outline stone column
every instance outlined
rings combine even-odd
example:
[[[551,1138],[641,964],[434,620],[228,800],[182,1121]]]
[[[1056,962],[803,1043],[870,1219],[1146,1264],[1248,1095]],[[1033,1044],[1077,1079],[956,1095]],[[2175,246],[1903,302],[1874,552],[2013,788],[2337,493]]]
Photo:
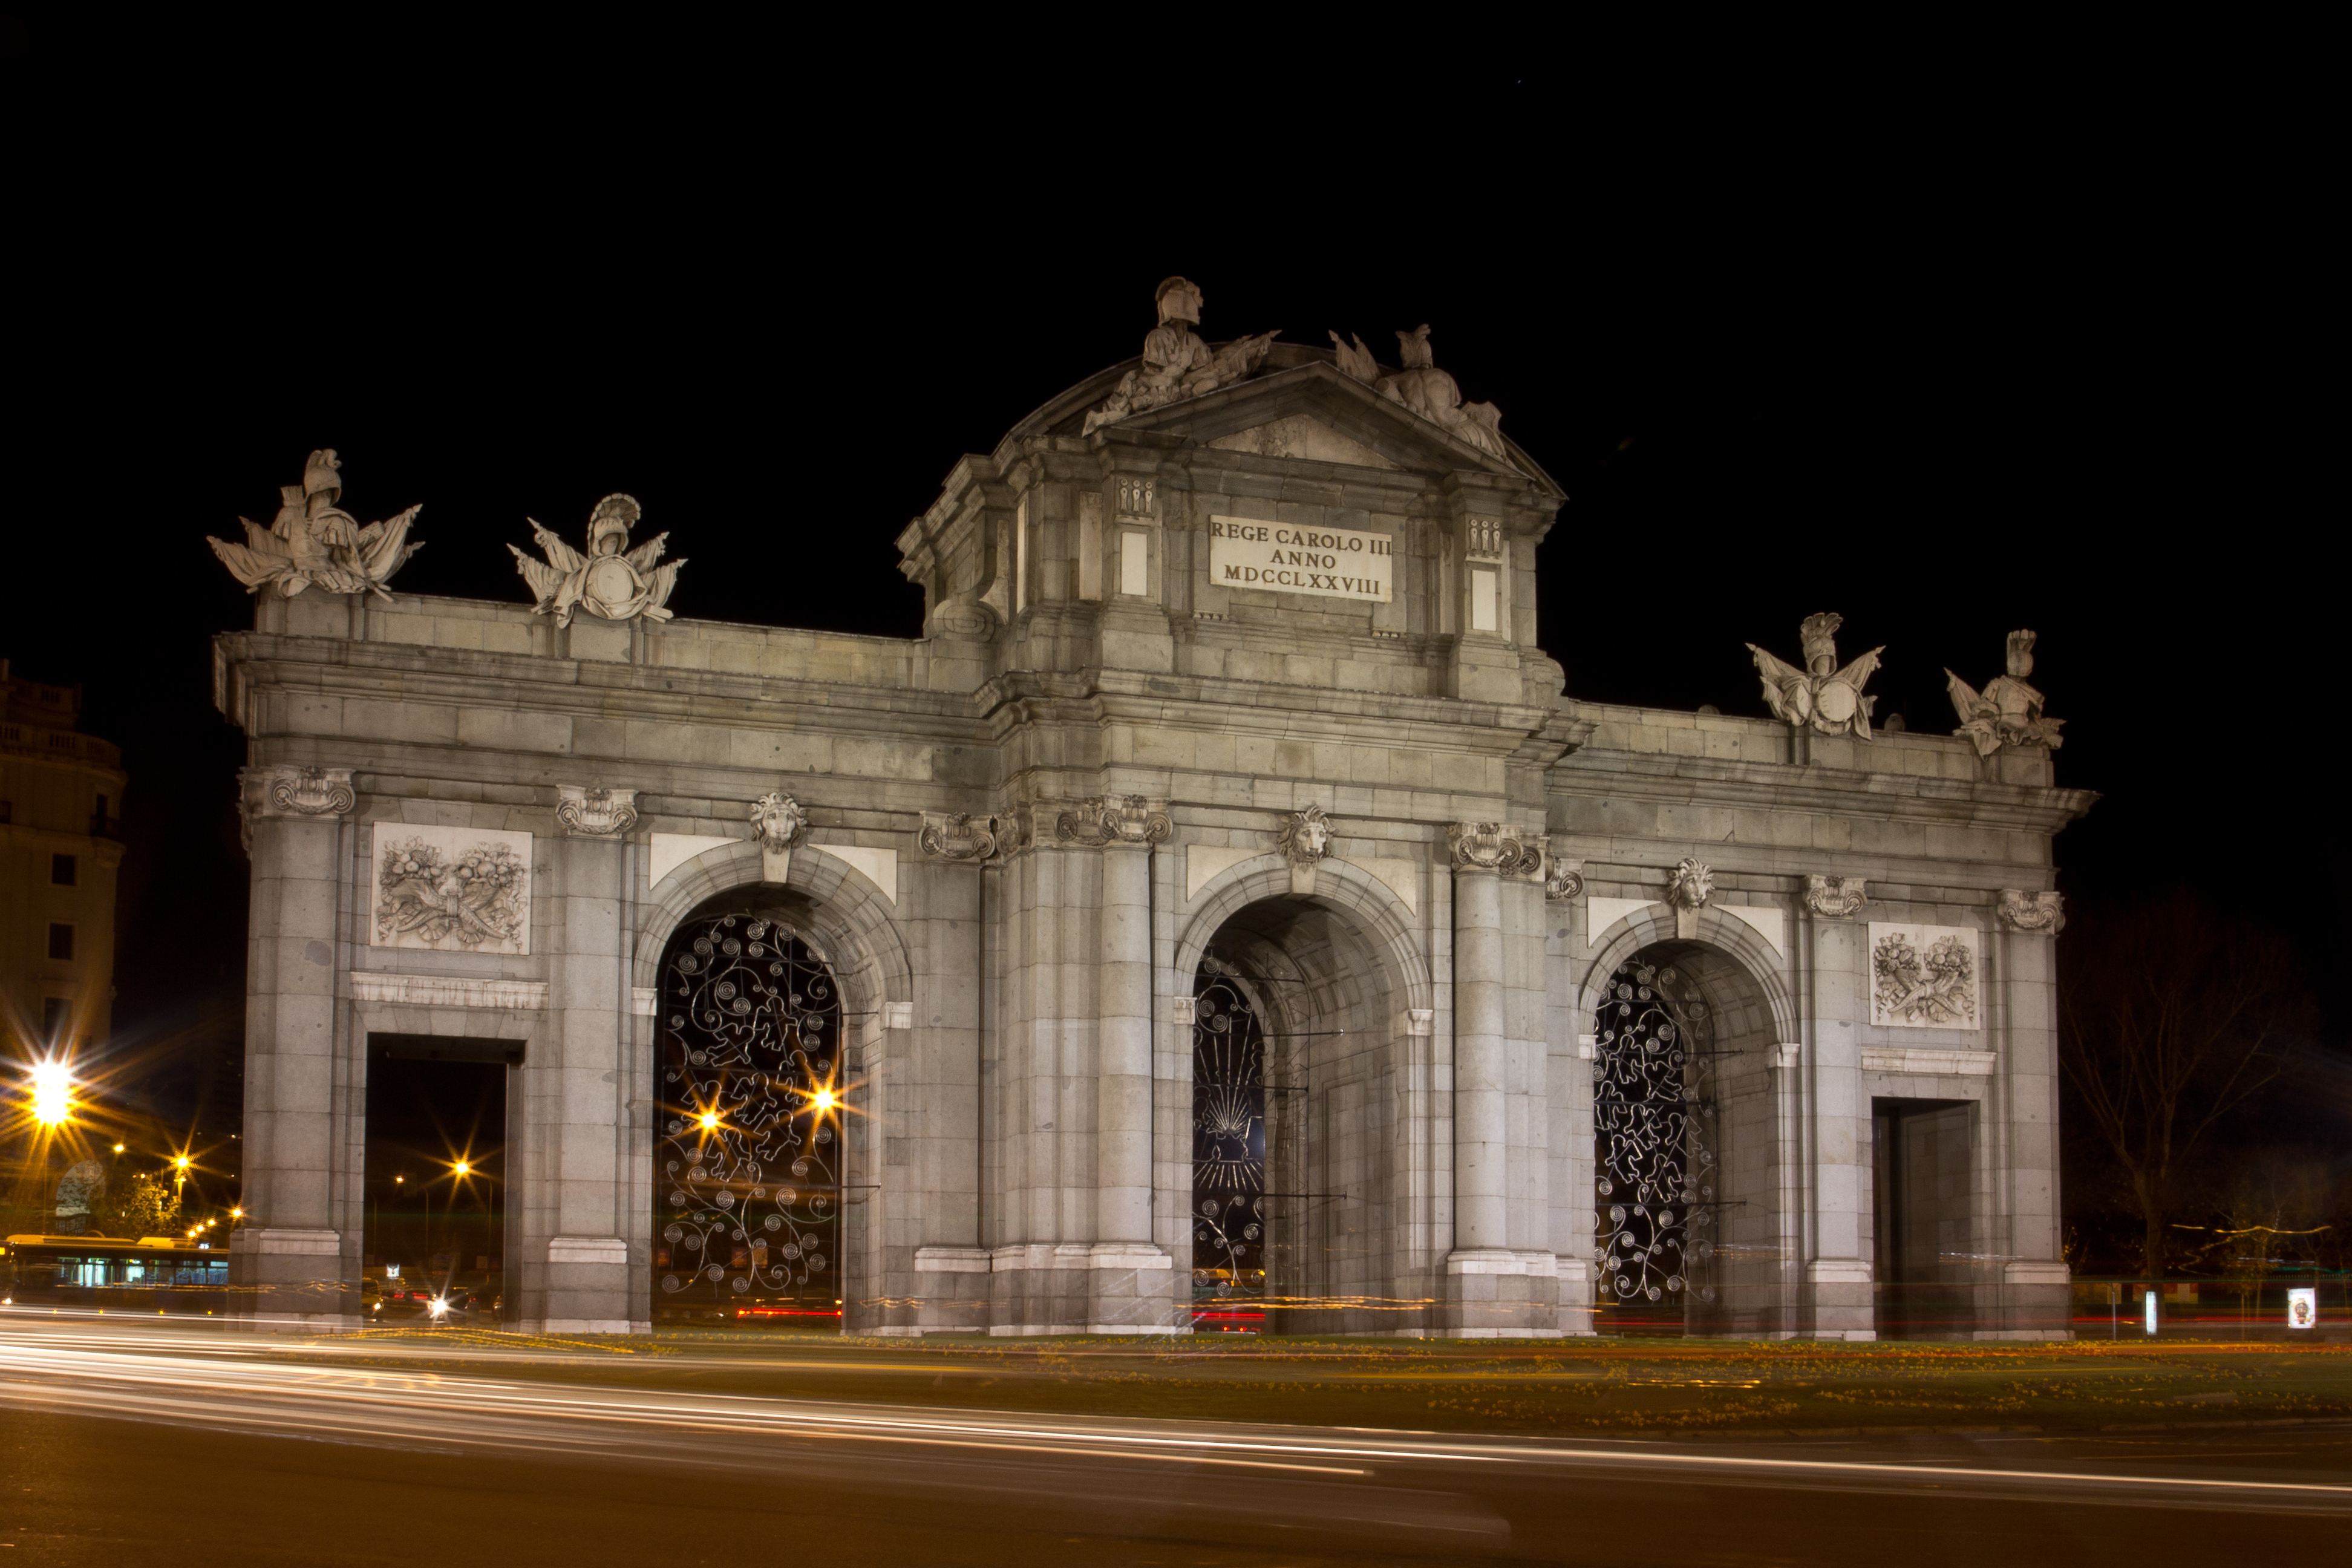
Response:
[[[342,1237],[333,1225],[340,1146],[335,1125],[338,897],[346,846],[343,830],[356,805],[349,770],[280,765],[249,768],[240,773],[241,808],[250,837],[251,869],[242,1189],[247,1221],[230,1237],[234,1313],[265,1327],[300,1331],[357,1327],[359,1282],[341,1279]]]
[[[1503,879],[1540,867],[1540,845],[1499,824],[1460,824],[1448,830],[1454,865],[1454,1243],[1446,1261],[1443,1298],[1450,1331],[1467,1337],[1517,1335],[1557,1329],[1557,1279],[1551,1252],[1515,1249],[1510,1227],[1512,1187],[1511,1110],[1513,1044],[1509,1030],[1509,950],[1504,919]]]
[[[1811,1102],[1813,1163],[1812,1249],[1805,1268],[1804,1287],[1810,1308],[1805,1331],[1819,1338],[1867,1340],[1876,1337],[1873,1260],[1863,1249],[1863,1216],[1869,1199],[1872,1151],[1870,1106],[1863,1097],[1859,1031],[1867,1016],[1866,928],[1849,919],[1821,918],[1817,910],[1810,921],[1813,965],[1813,1052],[1807,1075]]]
[[[2062,1255],[2058,1145],[2059,1068],[2055,1027],[2054,940],[2064,925],[2061,894],[2007,889],[2000,897],[2002,1005],[2000,1067],[2007,1086],[2009,1172],[2014,1205],[2003,1267],[2004,1332],[2017,1337],[2071,1339],[2071,1272]]]
[[[550,1215],[552,1234],[545,1239],[543,1297],[525,1305],[525,1321],[552,1333],[628,1332],[631,1321],[626,1247],[620,1206],[629,1185],[620,1166],[624,1031],[631,1016],[621,927],[624,835],[635,825],[634,791],[599,791],[576,805],[572,790],[560,806],[543,916],[549,946],[549,1037],[530,1054],[524,1072],[537,1091],[525,1095],[535,1122],[530,1138],[542,1152],[533,1175],[547,1185],[529,1207]]]
[[[1089,1332],[1132,1332],[1167,1326],[1173,1264],[1152,1238],[1152,1079],[1151,846],[1170,837],[1171,823],[1163,809],[1139,797],[1108,797],[1101,804],[1101,899],[1098,920],[1097,1068],[1096,1229],[1089,1253]]]
[[[1591,1263],[1595,1230],[1590,1022],[1576,1013],[1577,984],[1570,953],[1583,950],[1588,936],[1582,862],[1547,857],[1545,887],[1548,935],[1543,960],[1549,1011],[1549,1092],[1547,1106],[1549,1226],[1548,1241],[1557,1261],[1557,1325],[1563,1335],[1591,1336],[1592,1279]]]

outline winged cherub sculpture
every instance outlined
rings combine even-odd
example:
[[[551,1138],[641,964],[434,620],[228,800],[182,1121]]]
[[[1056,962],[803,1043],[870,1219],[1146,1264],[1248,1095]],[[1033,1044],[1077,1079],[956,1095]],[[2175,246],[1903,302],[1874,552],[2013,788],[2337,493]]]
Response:
[[[2054,751],[2063,743],[2058,731],[2064,721],[2043,714],[2043,695],[2023,679],[2032,673],[2035,631],[2021,628],[2008,634],[2005,674],[1991,680],[1980,694],[1948,668],[1948,691],[1963,725],[1954,733],[1969,738],[1981,756],[1990,756],[2001,746],[2044,746]]]
[[[1862,689],[1879,665],[1884,644],[1840,668],[1836,665],[1835,633],[1842,624],[1842,616],[1821,612],[1801,622],[1801,634],[1807,668],[1798,669],[1755,645],[1748,643],[1760,678],[1764,698],[1773,716],[1797,728],[1811,727],[1825,734],[1852,734],[1866,741],[1871,738],[1870,719],[1875,700]]]
[[[632,496],[618,493],[605,497],[593,510],[587,530],[588,553],[583,556],[535,520],[529,520],[547,562],[535,561],[510,544],[520,570],[536,595],[535,612],[553,614],[557,626],[566,626],[577,607],[609,620],[670,619],[673,614],[663,607],[686,561],[656,566],[663,554],[667,531],[633,550],[626,550],[630,527],[641,519],[641,508]]]
[[[370,592],[390,601],[386,582],[423,544],[407,542],[408,532],[422,506],[413,506],[392,519],[363,526],[340,506],[340,462],[333,448],[310,453],[301,485],[281,487],[281,506],[269,528],[240,517],[247,539],[244,545],[208,538],[215,554],[253,594],[272,586],[288,598],[314,584],[325,592],[341,594]]]

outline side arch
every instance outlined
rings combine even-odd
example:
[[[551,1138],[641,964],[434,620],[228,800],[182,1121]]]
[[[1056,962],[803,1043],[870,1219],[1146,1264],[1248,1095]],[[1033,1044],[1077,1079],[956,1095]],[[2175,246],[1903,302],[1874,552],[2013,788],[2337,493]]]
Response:
[[[874,1025],[886,1000],[911,1000],[912,966],[886,900],[867,877],[815,844],[804,843],[793,849],[783,900],[808,927],[803,933],[828,962],[857,1012]],[[662,953],[676,929],[698,908],[724,896],[776,888],[762,879],[763,859],[756,841],[740,840],[709,849],[679,865],[649,889],[640,911],[631,960],[632,985],[643,989],[656,984]],[[878,1026],[864,1032],[868,1040],[882,1037]]]
[[[886,898],[869,879],[816,844],[803,843],[793,850],[787,880],[781,886],[764,881],[762,856],[756,841],[741,840],[713,847],[675,868],[646,893],[639,906],[629,967],[641,1005],[635,1022],[632,1080],[652,1089],[659,1024],[653,1006],[663,955],[678,928],[693,915],[727,912],[730,904],[784,920],[830,968],[843,993],[845,1059],[852,1063],[853,1113],[845,1116],[843,1279],[845,1332],[874,1328],[889,1295],[883,1241],[891,1226],[861,1194],[889,1204],[897,1195],[873,1190],[884,1131],[923,1091],[906,1079],[919,1064],[905,1032],[886,1029],[885,1004],[913,999],[912,963]],[[630,1201],[631,1287],[635,1314],[650,1314],[654,1144],[649,1100],[630,1128],[630,1154],[636,1179]]]
[[[1574,1003],[1579,1033],[1586,1032],[1610,976],[1636,953],[1654,946],[1692,941],[1737,963],[1762,994],[1780,1042],[1798,1041],[1798,1015],[1786,983],[1785,961],[1748,923],[1705,906],[1699,910],[1696,938],[1680,938],[1675,910],[1661,902],[1631,912],[1600,932],[1601,941],[1591,952]]]

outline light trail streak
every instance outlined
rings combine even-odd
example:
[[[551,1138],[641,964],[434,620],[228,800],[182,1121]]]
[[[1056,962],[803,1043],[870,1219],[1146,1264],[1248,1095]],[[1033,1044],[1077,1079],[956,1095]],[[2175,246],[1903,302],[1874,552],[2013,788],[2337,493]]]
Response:
[[[1645,1444],[1568,1443],[926,1408],[578,1384],[525,1383],[488,1376],[296,1361],[331,1347],[201,1333],[10,1324],[0,1315],[0,1405],[337,1441],[442,1447],[451,1443],[549,1453],[641,1457],[682,1435],[792,1444],[860,1445],[912,1455],[924,1450],[1152,1466],[1187,1464],[1364,1480],[1382,1466],[1454,1470],[1463,1485],[1504,1470],[1605,1471],[1717,1484],[1950,1490],[1954,1484],[2016,1498],[2063,1489],[2076,1500],[2352,1512],[2352,1484],[2240,1477],[2163,1476],[1861,1458],[1665,1451]],[[372,1359],[452,1359],[436,1347],[352,1346]],[[482,1362],[613,1365],[614,1359],[478,1353]]]

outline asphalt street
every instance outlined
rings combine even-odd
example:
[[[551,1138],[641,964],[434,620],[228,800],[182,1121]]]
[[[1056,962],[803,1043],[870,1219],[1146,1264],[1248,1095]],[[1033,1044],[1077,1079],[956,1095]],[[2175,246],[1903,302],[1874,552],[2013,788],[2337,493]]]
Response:
[[[461,1358],[375,1343],[345,1359],[239,1334],[0,1313],[0,1568],[44,1563],[655,1563],[1383,1564],[1388,1563],[2013,1563],[2164,1561],[2198,1550],[2338,1557],[2352,1534],[2352,1422],[2058,1436],[2011,1433],[1710,1442],[1561,1440],[971,1411],[750,1396],[599,1382],[596,1357],[552,1355],[564,1375],[516,1377],[514,1354]]]

